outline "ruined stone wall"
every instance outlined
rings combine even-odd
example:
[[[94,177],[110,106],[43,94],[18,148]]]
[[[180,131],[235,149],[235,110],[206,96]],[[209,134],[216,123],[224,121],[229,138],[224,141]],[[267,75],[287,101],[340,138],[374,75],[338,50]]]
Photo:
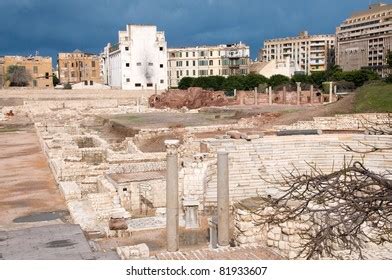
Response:
[[[255,91],[237,91],[237,95],[234,103],[241,105],[254,105],[269,104],[269,97],[268,93],[255,93]],[[297,105],[298,100],[297,91],[272,91],[272,104],[280,104]],[[313,97],[310,90],[301,90],[299,104],[321,104],[324,102],[328,101],[329,96],[318,93],[315,90],[313,93]]]
[[[306,172],[310,170],[310,165],[314,165],[325,172],[330,172],[343,166],[343,162],[351,159],[361,161],[361,155],[345,151],[342,147],[343,143],[359,150],[364,151],[370,149],[362,144],[375,144],[379,147],[384,147],[392,142],[391,136],[337,134],[339,135],[285,136],[281,137],[271,136],[249,141],[229,139],[225,140],[211,139],[203,141],[207,144],[210,157],[206,161],[213,160],[217,150],[224,148],[229,152],[230,194],[231,201],[237,201],[245,198],[257,196],[258,194],[275,196],[279,194],[278,188],[271,182],[281,178],[281,172],[293,171],[296,167],[300,172]],[[215,163],[210,163],[208,170],[202,174],[206,177],[204,185],[204,202],[205,206],[216,204],[216,187],[217,183]],[[364,160],[367,167],[375,171],[382,171],[392,166],[392,150],[381,152],[377,152],[366,155]],[[195,172],[193,178],[200,181],[201,174]]]
[[[376,113],[372,114],[354,114],[336,115],[332,117],[314,117],[312,121],[300,121],[295,123],[291,125],[282,125],[273,127],[277,130],[304,129],[312,129],[335,130],[364,130],[374,124],[380,124],[384,123],[386,124],[389,122],[388,118],[388,114]]]
[[[305,255],[301,254],[302,249],[306,243],[306,239],[301,237],[301,231],[310,229],[312,225],[309,221],[309,217],[302,215],[294,221],[290,221],[277,225],[271,225],[267,224],[261,225],[257,225],[258,216],[251,211],[240,206],[234,209],[234,241],[237,246],[260,245],[266,246],[277,252],[285,258],[292,259],[304,259]],[[365,259],[381,260],[383,259],[388,260],[392,258],[392,243],[386,243],[379,245],[368,240],[364,241],[363,255]],[[340,258],[348,260],[352,259],[354,260],[359,259],[359,256],[348,251],[340,250],[338,245],[332,245],[336,253]],[[266,208],[261,214],[267,214],[271,209]],[[372,227],[365,225],[370,229]]]

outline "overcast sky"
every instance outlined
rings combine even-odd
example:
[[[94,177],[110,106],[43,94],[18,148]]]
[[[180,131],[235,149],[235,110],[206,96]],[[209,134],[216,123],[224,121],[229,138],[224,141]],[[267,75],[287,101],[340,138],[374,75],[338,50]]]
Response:
[[[59,0],[0,0],[0,55],[16,54],[25,55],[33,54],[37,51],[42,55],[49,55],[55,58],[58,52],[66,52],[78,49],[85,51],[99,53],[108,42],[117,42],[117,30],[124,29],[127,23],[142,24],[153,24],[166,33],[166,37],[169,47],[190,46],[195,45],[229,43],[242,41],[250,45],[252,58],[256,58],[258,50],[265,39],[297,35],[302,30],[308,30],[311,34],[322,33],[334,33],[337,25],[354,11],[366,9],[371,0],[275,0],[271,1],[261,0]]]

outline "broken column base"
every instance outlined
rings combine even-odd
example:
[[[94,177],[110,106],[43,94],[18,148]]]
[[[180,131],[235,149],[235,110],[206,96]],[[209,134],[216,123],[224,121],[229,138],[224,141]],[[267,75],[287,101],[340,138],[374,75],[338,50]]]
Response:
[[[195,229],[199,228],[198,213],[199,203],[200,205],[199,201],[195,200],[184,200],[183,202],[183,206],[185,210],[185,228],[188,229]]]

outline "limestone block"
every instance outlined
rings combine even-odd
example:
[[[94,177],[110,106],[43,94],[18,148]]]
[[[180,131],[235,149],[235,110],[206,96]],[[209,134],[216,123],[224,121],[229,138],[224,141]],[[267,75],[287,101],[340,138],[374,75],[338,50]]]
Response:
[[[267,238],[272,241],[275,240],[275,234],[270,231],[270,232],[267,233]]]
[[[289,259],[296,259],[297,257],[297,255],[298,253],[294,251],[289,251],[289,256],[288,254]]]
[[[241,139],[241,135],[242,135],[240,132],[236,131],[227,131],[229,132],[225,133],[233,139]]]
[[[281,234],[282,231],[280,227],[275,226],[273,227],[272,227],[270,231],[275,234]]]

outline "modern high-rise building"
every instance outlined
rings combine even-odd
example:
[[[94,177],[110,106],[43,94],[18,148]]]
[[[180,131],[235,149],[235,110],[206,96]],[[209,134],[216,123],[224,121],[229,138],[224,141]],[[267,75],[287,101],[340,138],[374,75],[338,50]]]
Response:
[[[194,77],[219,76],[245,75],[249,74],[250,60],[250,50],[248,46],[240,42],[237,44],[229,44],[213,46],[202,46],[179,48],[170,48],[168,51],[169,87],[177,87],[180,80],[184,77]]]
[[[70,53],[58,53],[58,76],[60,83],[64,84],[69,83],[74,84],[83,82],[89,84],[98,83],[102,83],[101,73],[100,68],[100,57],[97,55],[83,52],[79,50],[75,50],[74,52]]]
[[[125,31],[119,31],[119,42],[113,45],[109,43],[104,49],[102,56],[102,61],[103,65],[101,70],[103,73],[104,83],[114,88],[131,90],[152,89],[163,90],[167,89],[167,45],[164,32],[158,32],[156,26],[146,25],[127,25]]]
[[[392,4],[375,4],[369,6],[368,10],[356,12],[342,23],[336,30],[337,42],[336,64],[340,65],[344,71],[357,70],[364,68],[370,68],[376,70],[384,76],[387,72],[387,66],[386,55],[391,50],[392,40]]]
[[[52,57],[32,56],[4,56],[0,58],[0,87],[8,87],[9,85],[7,81],[7,73],[10,66],[19,66],[25,68],[29,79],[27,87],[40,88],[40,89],[53,87],[52,68]]]
[[[259,60],[262,61],[268,62],[272,60],[276,60],[279,62],[285,61],[288,57],[291,62],[295,64],[299,71],[309,74],[315,71],[323,71],[334,64],[335,43],[336,35],[309,35],[307,31],[305,31],[300,33],[298,37],[290,37],[267,40],[264,42],[264,46],[259,53]]]

